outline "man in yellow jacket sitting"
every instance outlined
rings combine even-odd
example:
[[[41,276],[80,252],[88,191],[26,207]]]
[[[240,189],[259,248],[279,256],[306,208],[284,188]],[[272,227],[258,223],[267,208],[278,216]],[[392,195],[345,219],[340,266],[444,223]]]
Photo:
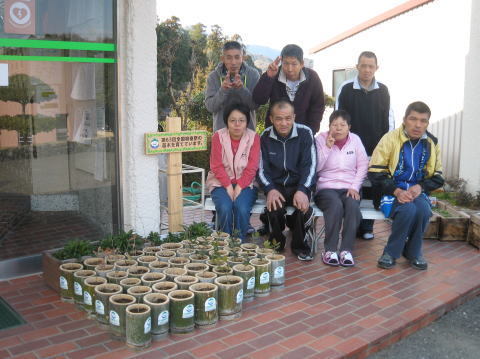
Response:
[[[422,239],[432,214],[428,195],[430,191],[434,190],[442,186],[444,182],[439,148],[437,139],[427,131],[431,112],[428,106],[422,102],[414,102],[407,107],[402,126],[384,135],[373,152],[369,166],[368,176],[372,183],[373,187],[381,191],[374,202],[378,208],[380,196],[393,196],[393,203],[389,216],[393,219],[391,235],[378,262],[380,268],[389,269],[394,267],[396,260],[402,255],[408,259],[412,267],[422,270],[427,269],[428,265],[422,254]],[[389,197],[384,197],[387,203]]]

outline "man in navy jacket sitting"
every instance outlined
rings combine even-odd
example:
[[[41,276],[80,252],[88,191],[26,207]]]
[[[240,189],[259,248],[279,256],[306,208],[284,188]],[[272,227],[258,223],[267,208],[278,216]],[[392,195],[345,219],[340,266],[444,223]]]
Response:
[[[286,99],[274,102],[270,108],[270,120],[273,125],[265,129],[261,137],[261,156],[258,174],[258,179],[264,190],[266,197],[267,214],[270,226],[270,240],[280,244],[280,250],[284,250],[286,238],[282,232],[285,228],[286,216],[285,206],[294,206],[296,209],[289,221],[289,226],[292,231],[292,237],[291,248],[300,260],[311,260],[310,249],[306,241],[313,218],[313,211],[310,205],[310,199],[316,183],[315,169],[316,165],[316,152],[313,134],[310,128],[304,125],[295,123],[294,109],[291,103]]]

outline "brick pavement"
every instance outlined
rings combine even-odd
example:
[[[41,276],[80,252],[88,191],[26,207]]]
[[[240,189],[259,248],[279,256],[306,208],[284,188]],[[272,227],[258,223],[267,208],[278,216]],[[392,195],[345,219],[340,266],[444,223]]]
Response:
[[[174,335],[153,343],[151,347],[143,351],[133,351],[124,344],[113,339],[93,321],[86,318],[84,313],[71,304],[61,302],[56,294],[45,286],[40,275],[0,282],[0,294],[28,320],[26,325],[0,332],[0,358],[178,358],[206,358],[211,359],[244,358],[363,358],[427,325],[448,311],[480,293],[480,272],[479,251],[464,242],[425,241],[425,253],[430,265],[428,271],[418,271],[410,268],[404,260],[399,260],[397,268],[387,271],[376,268],[376,261],[383,248],[389,229],[388,223],[377,222],[375,226],[376,238],[372,241],[358,241],[356,247],[356,264],[354,268],[326,267],[318,257],[311,263],[298,262],[287,250],[286,287],[273,291],[270,296],[245,303],[241,318],[234,321],[220,321],[212,330],[196,329],[192,334]]]

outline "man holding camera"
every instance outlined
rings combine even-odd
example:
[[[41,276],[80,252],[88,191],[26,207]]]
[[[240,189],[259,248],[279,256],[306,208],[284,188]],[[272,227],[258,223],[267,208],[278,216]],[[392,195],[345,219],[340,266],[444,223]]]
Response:
[[[220,63],[217,66],[209,75],[207,81],[207,87],[205,93],[205,105],[208,111],[213,114],[213,130],[214,132],[224,127],[223,114],[224,109],[228,104],[235,103],[245,104],[249,107],[251,120],[248,127],[254,131],[256,125],[255,114],[256,106],[252,99],[252,92],[257,83],[259,78],[259,74],[257,70],[247,65],[244,61],[244,51],[242,45],[236,41],[229,41],[224,44]]]

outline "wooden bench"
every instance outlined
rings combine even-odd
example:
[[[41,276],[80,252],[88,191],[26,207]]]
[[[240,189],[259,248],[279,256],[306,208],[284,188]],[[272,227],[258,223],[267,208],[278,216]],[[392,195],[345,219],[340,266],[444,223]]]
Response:
[[[310,232],[311,243],[309,243],[311,250],[311,255],[314,256],[317,250],[318,241],[322,238],[326,228],[322,226],[319,231],[316,230],[318,218],[323,217],[323,213],[312,201],[311,205],[314,212],[314,221],[311,227]],[[361,200],[360,207],[363,219],[382,220],[385,218],[382,212],[375,209],[371,200]],[[260,214],[264,213],[266,204],[265,199],[259,197],[256,201],[251,211],[252,214]],[[208,210],[215,211],[215,206],[213,201],[210,197],[205,200],[204,210]],[[295,208],[291,206],[287,206],[286,210],[288,216],[294,212]],[[217,229],[217,220],[215,225]]]

